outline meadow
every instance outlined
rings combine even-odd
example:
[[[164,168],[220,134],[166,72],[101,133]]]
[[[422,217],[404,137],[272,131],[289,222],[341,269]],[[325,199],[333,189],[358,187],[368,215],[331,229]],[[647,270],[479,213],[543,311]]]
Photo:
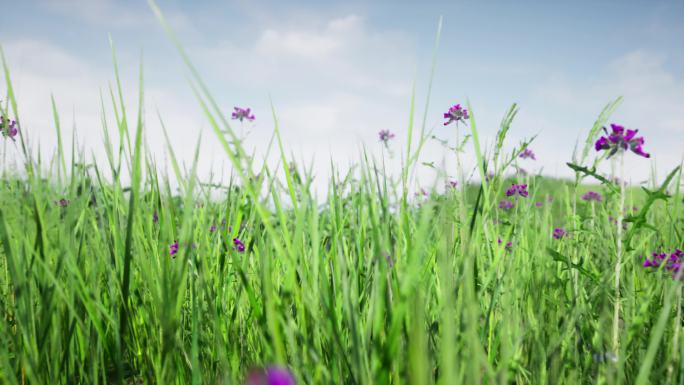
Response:
[[[162,174],[143,144],[144,133],[142,72],[137,115],[124,105],[117,67],[110,102],[115,114],[102,119],[108,163],[99,165],[77,151],[65,152],[57,108],[53,109],[59,146],[50,160],[36,156],[22,127],[10,73],[3,56],[6,93],[1,106],[3,158],[11,145],[22,155],[20,169],[11,169],[3,160],[0,208],[0,384],[291,384],[662,384],[684,384],[681,250],[684,246],[684,207],[680,166],[672,164],[665,179],[642,186],[624,185],[623,156],[645,156],[648,145],[633,133],[611,125],[610,114],[619,106],[620,98],[605,106],[568,163],[576,178],[563,180],[515,171],[518,159],[534,157],[532,141],[508,143],[507,138],[518,109],[514,104],[505,114],[493,145],[480,144],[475,105],[454,105],[444,114],[445,124],[462,134],[455,153],[474,152],[478,165],[472,179],[461,166],[456,177],[416,191],[413,178],[426,139],[425,116],[417,117],[414,99],[407,113],[407,147],[395,150],[404,160],[401,174],[393,178],[384,168],[383,159],[366,154],[352,172],[332,164],[327,196],[317,200],[312,196],[312,171],[288,158],[275,120],[269,149],[282,159],[275,168],[252,157],[234,132],[234,121],[251,120],[250,111],[236,107],[232,116],[215,103],[207,86],[179,44],[196,98],[233,168],[228,183],[200,181],[196,164],[202,150],[196,146],[194,167],[181,169],[169,144],[172,175]],[[600,162],[614,162],[615,175],[606,176],[595,171]],[[390,147],[394,134],[381,131],[378,139]]]

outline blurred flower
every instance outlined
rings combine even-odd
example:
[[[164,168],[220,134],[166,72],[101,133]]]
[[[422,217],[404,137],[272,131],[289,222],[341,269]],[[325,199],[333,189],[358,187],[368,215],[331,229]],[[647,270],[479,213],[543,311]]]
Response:
[[[615,124],[611,124],[612,133],[608,133],[607,129],[604,126],[603,129],[607,136],[602,136],[596,141],[595,146],[596,151],[610,150],[608,157],[611,157],[619,151],[630,150],[636,154],[647,158],[651,155],[643,151],[644,137],[636,137],[637,130],[633,130],[629,129],[625,130],[623,126]]]
[[[174,243],[169,246],[169,252],[170,256],[173,256],[178,253],[179,247],[178,241],[174,241]]]
[[[239,239],[234,237],[233,242],[235,250],[241,253],[245,251],[245,246],[243,242]]]
[[[589,191],[582,195],[581,199],[585,201],[592,201],[601,202],[602,198],[601,194],[593,191]]]
[[[535,202],[535,206],[537,207],[541,207],[543,206],[543,202],[537,201],[539,202]]]
[[[520,152],[519,158],[526,159],[530,158],[528,159],[537,160],[533,151],[527,148],[521,153]]]
[[[389,140],[394,138],[395,136],[395,134],[390,132],[389,130],[382,130],[378,132],[379,138],[379,140],[386,144],[387,144]]]
[[[673,253],[669,254],[662,252],[660,253],[654,252],[651,259],[646,258],[643,264],[643,267],[648,268],[656,268],[656,269],[661,267],[668,271],[674,273],[673,277],[677,277],[679,274],[682,267],[682,263],[684,263],[684,252],[680,249],[676,249]]]
[[[70,201],[64,198],[62,198],[54,203],[62,207],[65,207],[69,205],[70,203]]]
[[[211,225],[210,229],[208,230],[211,232],[215,232],[217,230],[217,226],[215,225]]]
[[[458,186],[458,182],[457,181],[452,179],[448,181],[447,187],[456,188]]]
[[[16,121],[7,118],[3,116],[0,116],[0,131],[4,137],[8,137],[12,139],[18,134],[18,129],[16,125]]]
[[[244,118],[252,122],[255,118],[254,114],[250,115],[251,109],[249,108],[244,109],[239,107],[234,107],[234,111],[232,114],[232,119],[236,119],[242,122]]]
[[[501,200],[499,203],[498,207],[501,209],[503,209],[508,210],[513,208],[514,207],[514,203],[510,201],[506,200]]]
[[[154,210],[152,218],[153,222],[154,223],[158,223],[159,220],[158,213],[155,211]]]
[[[506,196],[511,197],[509,196],[513,196],[517,194],[523,197],[527,197],[529,194],[527,190],[527,184],[512,184],[506,191]]]
[[[560,239],[566,236],[567,234],[567,232],[562,228],[555,228],[553,232],[553,238],[556,239]]]
[[[249,372],[246,379],[246,385],[295,385],[296,383],[294,377],[287,369],[273,366],[266,369],[254,369]]]
[[[507,251],[511,251],[512,249],[512,243],[511,241],[507,241],[505,245],[505,250]],[[497,242],[500,246],[503,242],[500,237],[499,239],[498,237]]]
[[[469,115],[467,109],[462,108],[460,104],[457,104],[451,107],[450,107],[448,111],[444,114],[444,118],[449,120],[443,123],[445,126],[453,122],[457,122],[455,123],[461,122],[465,123],[465,120],[469,118]]]

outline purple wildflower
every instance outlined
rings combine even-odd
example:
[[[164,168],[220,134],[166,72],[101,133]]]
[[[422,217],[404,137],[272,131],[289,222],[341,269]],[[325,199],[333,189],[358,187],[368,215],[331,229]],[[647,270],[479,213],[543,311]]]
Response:
[[[610,135],[604,126],[603,129],[607,136],[602,136],[596,141],[595,146],[596,151],[610,150],[608,157],[611,157],[619,151],[630,150],[641,157],[649,158],[651,155],[643,151],[644,137],[636,137],[638,130],[625,129],[623,126],[615,124],[611,124],[611,131]]]
[[[512,247],[512,243],[513,242],[509,241],[507,243],[506,241],[505,247],[504,247],[506,251],[511,251]],[[499,239],[498,237],[497,242],[500,246],[503,242],[500,237]]]
[[[539,201],[537,202],[535,202],[535,206],[537,207],[541,207],[543,206],[543,202]]]
[[[296,383],[294,376],[285,368],[277,367],[270,367],[264,370],[260,369],[254,369],[249,372],[246,379],[246,385],[295,385]]]
[[[556,239],[561,239],[567,235],[567,232],[562,228],[555,228],[553,232],[553,238]]]
[[[154,223],[158,223],[159,220],[158,213],[155,211],[154,210],[152,218],[153,222]]]
[[[449,180],[447,186],[448,187],[452,188],[456,188],[458,186],[458,182],[457,181],[452,179],[453,180]]]
[[[70,201],[64,198],[62,198],[54,203],[62,207],[65,207],[69,205],[70,203]]]
[[[394,138],[395,136],[395,134],[390,132],[389,130],[382,130],[378,132],[379,138],[379,140],[384,143],[386,144],[390,141],[389,140]]]
[[[506,191],[506,196],[510,197],[515,195],[517,194],[523,197],[528,197],[529,193],[527,190],[527,184],[512,184]]]
[[[457,104],[451,107],[450,107],[448,111],[444,114],[444,118],[449,120],[443,123],[445,126],[455,121],[457,125],[459,121],[465,124],[465,120],[469,118],[468,109],[462,108],[460,104]]]
[[[536,157],[533,151],[527,148],[522,152],[520,153],[519,158],[526,159],[530,158],[528,159],[536,160]]]
[[[243,253],[245,250],[245,245],[240,239],[236,238],[234,238],[233,241],[234,249],[240,253]]]
[[[601,202],[602,198],[601,194],[593,191],[589,191],[582,195],[581,199],[585,201],[592,201]]]
[[[681,277],[680,271],[684,262],[684,252],[680,249],[676,249],[673,253],[669,254],[663,252],[659,253],[656,252],[652,253],[652,259],[646,258],[643,264],[643,267],[648,268],[660,268],[661,266],[666,270],[674,274],[672,278]]]
[[[505,200],[501,200],[499,203],[498,207],[501,209],[508,210],[512,209],[514,207],[514,203],[511,201]]]
[[[244,118],[252,122],[255,118],[254,114],[250,115],[251,109],[249,108],[244,109],[239,107],[234,107],[234,111],[232,114],[232,119],[236,119],[242,122]]]
[[[217,230],[217,226],[216,225],[212,225],[209,230],[209,231],[213,233],[214,232]]]
[[[3,136],[14,140],[14,138],[18,133],[18,129],[15,121],[7,118],[3,116],[0,116],[0,131]]]
[[[174,243],[169,246],[169,252],[170,256],[173,256],[178,253],[179,247],[178,241],[174,241]]]

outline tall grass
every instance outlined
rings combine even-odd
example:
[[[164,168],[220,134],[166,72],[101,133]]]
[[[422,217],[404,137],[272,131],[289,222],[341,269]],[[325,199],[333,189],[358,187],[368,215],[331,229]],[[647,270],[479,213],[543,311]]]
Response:
[[[514,105],[503,119],[494,149],[481,148],[474,112],[468,123],[482,183],[472,181],[422,199],[411,199],[407,182],[427,134],[422,125],[416,153],[407,145],[404,170],[398,181],[385,176],[382,160],[364,153],[356,172],[345,173],[333,164],[327,197],[319,202],[309,192],[313,175],[285,155],[274,108],[274,136],[282,167],[256,166],[181,46],[177,46],[189,69],[194,93],[237,176],[228,186],[198,181],[199,140],[192,169],[182,172],[171,147],[167,146],[181,194],[172,193],[172,179],[161,173],[142,143],[144,92],[141,64],[138,115],[130,122],[114,58],[116,87],[109,91],[114,117],[102,116],[108,164],[97,164],[76,153],[68,164],[64,151],[57,109],[52,102],[58,146],[55,160],[47,165],[30,153],[23,130],[14,145],[22,149],[24,169],[13,172],[3,164],[0,212],[0,382],[10,384],[67,384],[144,383],[159,384],[242,383],[247,369],[275,364],[289,367],[300,383],[321,384],[601,383],[684,384],[681,283],[664,272],[645,272],[640,262],[654,250],[672,250],[683,245],[684,213],[680,169],[676,166],[661,186],[623,189],[594,171],[597,163],[587,164],[588,147],[568,165],[578,173],[574,182],[523,175],[503,177],[528,141],[507,153],[503,147],[517,109]],[[518,199],[510,212],[496,206],[512,181],[530,185],[530,197]],[[3,59],[7,96],[1,115],[20,117],[8,68]],[[619,352],[614,352],[612,335],[616,293],[620,296]],[[588,146],[617,104],[611,102],[588,133]],[[589,187],[604,193],[604,202],[583,202],[579,198]],[[622,237],[611,217],[620,217],[621,197],[628,212]],[[621,278],[615,291],[618,248],[622,248]],[[555,227],[564,227],[570,234],[561,240],[551,238]],[[232,240],[237,237],[247,245],[243,254],[233,248]],[[179,253],[169,256],[169,244],[179,242]],[[585,185],[586,177],[597,179],[603,185]],[[60,197],[70,200],[66,207],[55,203]],[[414,115],[412,98],[409,125],[411,131]]]

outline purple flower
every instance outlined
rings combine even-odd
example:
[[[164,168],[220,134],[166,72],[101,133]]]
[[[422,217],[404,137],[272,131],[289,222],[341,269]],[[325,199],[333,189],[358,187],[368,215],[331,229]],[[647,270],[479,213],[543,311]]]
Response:
[[[528,197],[529,194],[527,190],[527,184],[512,184],[506,191],[506,196],[510,197],[513,196],[517,194],[523,197]]]
[[[601,194],[593,191],[589,191],[582,195],[581,199],[585,201],[592,201],[601,202],[602,198]]]
[[[512,247],[512,243],[511,241],[507,241],[505,245],[505,250],[507,251],[511,251]],[[497,242],[500,246],[503,242],[500,237],[499,239],[498,237]]]
[[[174,241],[174,243],[169,246],[169,252],[170,256],[173,256],[178,253],[179,247],[178,241]]]
[[[232,119],[236,119],[242,122],[244,118],[252,122],[255,118],[254,114],[250,115],[251,109],[249,108],[244,109],[239,107],[234,107],[234,111],[232,114]]]
[[[638,130],[625,129],[623,126],[615,124],[611,124],[612,133],[608,133],[607,128],[602,127],[607,136],[602,136],[596,141],[595,146],[596,151],[610,150],[608,157],[610,157],[620,151],[630,150],[641,157],[649,158],[651,155],[643,151],[644,137],[636,137]]]
[[[539,201],[537,202],[535,202],[535,206],[537,207],[541,207],[543,206],[543,202]]]
[[[266,369],[254,369],[249,372],[246,379],[246,385],[295,385],[296,383],[294,376],[285,368],[277,367],[273,366]]]
[[[499,203],[498,207],[501,209],[509,210],[513,208],[514,207],[514,203],[511,201],[505,200],[501,200]]]
[[[457,104],[451,107],[450,107],[448,111],[444,114],[444,118],[449,120],[443,123],[445,126],[453,122],[457,124],[460,122],[467,123],[464,121],[470,117],[466,108],[462,108],[460,104]]]
[[[452,179],[448,181],[447,187],[454,188],[454,189],[458,186],[458,182],[457,181]]]
[[[18,129],[15,121],[4,117],[5,116],[0,116],[0,131],[4,137],[8,137],[14,140],[14,138],[18,133]]]
[[[54,203],[62,207],[65,207],[69,205],[70,203],[70,201],[64,198],[62,198]]]
[[[212,225],[209,230],[209,231],[213,233],[214,232],[217,230],[217,226],[216,225]]]
[[[387,144],[389,140],[394,138],[395,136],[395,134],[390,132],[389,130],[382,130],[378,132],[379,138],[379,140],[386,144]]]
[[[154,210],[152,218],[153,222],[154,223],[158,223],[159,220],[158,213],[155,211]]]
[[[245,245],[240,239],[236,238],[234,238],[233,241],[234,249],[240,253],[243,253],[245,250]]]
[[[521,153],[520,152],[519,158],[526,159],[530,158],[528,159],[537,160],[533,151],[527,148]]]
[[[654,252],[651,259],[646,258],[643,264],[643,267],[648,268],[656,268],[656,269],[661,267],[670,272],[673,273],[673,278],[680,276],[680,271],[684,262],[684,252],[680,249],[676,249],[673,253],[669,254],[662,252],[660,253]]]
[[[567,235],[567,232],[562,228],[555,228],[553,232],[553,238],[556,239],[561,239]]]

